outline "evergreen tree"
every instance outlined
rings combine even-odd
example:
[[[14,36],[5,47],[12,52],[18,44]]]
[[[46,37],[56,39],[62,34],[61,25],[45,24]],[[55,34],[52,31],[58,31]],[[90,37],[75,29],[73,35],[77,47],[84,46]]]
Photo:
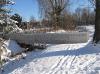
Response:
[[[11,20],[12,19],[18,22],[16,24],[19,28],[21,25],[22,21],[22,17],[17,13],[15,13],[15,14],[11,16]]]
[[[9,5],[14,4],[14,2],[10,0],[0,0],[0,29],[4,29],[2,28],[12,23],[11,19],[8,18],[11,17],[7,14],[11,12],[11,10],[6,7]]]

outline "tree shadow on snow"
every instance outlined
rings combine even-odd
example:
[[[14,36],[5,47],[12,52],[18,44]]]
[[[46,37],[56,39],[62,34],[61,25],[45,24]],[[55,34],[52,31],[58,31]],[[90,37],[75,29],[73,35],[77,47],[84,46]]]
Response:
[[[26,56],[26,59],[22,59],[18,61],[15,60],[10,62],[4,66],[4,68],[5,72],[2,74],[6,74],[10,73],[16,69],[18,69],[19,67],[19,69],[25,65],[32,61],[35,62],[38,60],[36,59],[48,57],[47,58],[49,57],[60,56],[77,56],[91,54],[95,54],[100,53],[100,49],[95,46],[93,46],[93,45],[89,43],[89,45],[88,43],[85,47],[77,49],[71,50],[65,49],[67,50],[53,51],[47,52],[41,51],[37,52],[33,52],[30,54]]]

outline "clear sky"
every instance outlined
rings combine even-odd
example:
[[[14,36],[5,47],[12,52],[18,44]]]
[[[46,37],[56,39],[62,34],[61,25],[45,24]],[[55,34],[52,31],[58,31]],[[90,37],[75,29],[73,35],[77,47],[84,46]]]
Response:
[[[14,12],[12,13],[18,13],[22,16],[23,16],[24,19],[28,21],[29,20],[31,16],[33,16],[37,19],[39,19],[39,13],[38,4],[36,0],[14,0],[15,3],[16,4],[11,6],[11,9],[12,7]],[[72,4],[73,4],[71,8],[72,12],[73,11],[78,7],[80,6],[78,5],[86,5],[84,6],[88,5],[88,4],[87,0],[72,0]],[[74,1],[76,2],[73,2]]]
[[[17,13],[21,15],[21,17],[22,15],[25,20],[29,20],[31,16],[34,16],[37,20],[39,18],[38,13],[39,13],[37,1],[35,0],[12,0],[16,3],[10,7],[13,9],[13,13]]]

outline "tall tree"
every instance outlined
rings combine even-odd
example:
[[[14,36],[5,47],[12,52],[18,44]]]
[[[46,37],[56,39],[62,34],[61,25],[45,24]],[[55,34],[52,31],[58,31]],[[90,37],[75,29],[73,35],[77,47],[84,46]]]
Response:
[[[32,28],[36,26],[36,20],[34,16],[31,16],[30,19],[29,24],[27,26],[28,29]]]
[[[0,28],[7,26],[7,24],[10,24],[14,22],[15,21],[11,21],[13,20],[9,19],[8,20],[9,16],[10,15],[6,14],[11,12],[10,9],[8,9],[4,6],[14,4],[14,2],[10,0],[0,0]]]
[[[88,23],[89,19],[89,9],[85,8],[83,8],[82,11],[81,18],[81,22],[82,20],[83,24],[87,24],[86,25],[90,23]]]
[[[58,26],[59,27],[61,25],[60,22],[62,20],[60,20],[62,12],[67,6],[69,4],[69,0],[38,0],[38,2],[40,6],[40,10],[41,10],[43,14],[41,15],[45,14],[43,15],[47,17],[50,19],[52,20],[50,21],[52,21],[54,25],[53,26],[56,30]]]
[[[100,41],[100,0],[90,0],[91,2],[95,7],[95,30],[93,40],[96,44],[97,43]]]

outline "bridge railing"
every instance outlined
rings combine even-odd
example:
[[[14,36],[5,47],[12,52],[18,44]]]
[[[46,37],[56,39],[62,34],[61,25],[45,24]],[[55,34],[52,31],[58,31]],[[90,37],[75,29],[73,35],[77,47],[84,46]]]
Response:
[[[6,34],[5,37],[8,38],[18,41],[20,43],[22,43],[31,44],[31,45],[35,43],[50,44],[62,44],[77,43],[84,43],[88,41],[89,40],[89,36],[88,32],[66,32],[64,33],[36,33],[30,34],[18,33]]]

